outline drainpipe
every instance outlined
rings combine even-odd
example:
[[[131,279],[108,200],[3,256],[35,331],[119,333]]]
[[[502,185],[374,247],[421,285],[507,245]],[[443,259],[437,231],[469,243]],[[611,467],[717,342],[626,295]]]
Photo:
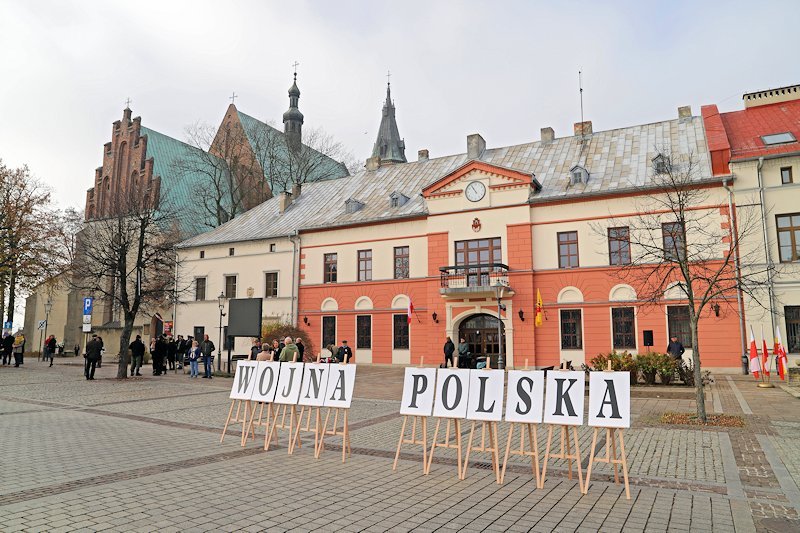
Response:
[[[728,184],[728,179],[723,179],[723,186],[728,194],[728,205],[731,223],[730,229],[732,240],[732,245],[734,248],[734,265],[737,276],[740,276],[739,252],[738,243],[738,234],[736,218],[736,213],[733,209],[733,203],[732,199],[733,193]],[[738,287],[736,291],[737,301],[737,310],[739,315],[740,345],[742,357],[743,374],[748,375],[748,359],[746,353],[745,333],[744,312],[742,302],[741,291]]]
[[[292,265],[293,269],[292,276],[292,287],[291,310],[291,320],[293,325],[297,326],[298,323],[297,314],[299,302],[298,294],[299,288],[299,272],[297,240],[299,234],[298,230],[295,230],[293,235],[288,236],[293,246],[293,256]]]
[[[773,280],[773,271],[772,273],[773,264],[769,247],[768,232],[767,227],[765,207],[765,194],[763,184],[762,166],[763,168],[764,157],[759,157],[757,167],[758,184],[761,207],[762,230],[763,230],[765,257],[767,265],[768,294],[771,325],[774,336],[775,328],[774,293]]]

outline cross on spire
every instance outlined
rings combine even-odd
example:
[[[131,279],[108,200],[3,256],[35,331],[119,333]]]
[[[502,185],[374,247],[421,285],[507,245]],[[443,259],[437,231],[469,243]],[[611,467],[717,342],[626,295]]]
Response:
[[[232,96],[228,98],[232,101],[232,104],[235,105],[235,98],[239,96],[235,94],[235,90],[232,94]]]
[[[129,108],[130,104],[132,100],[131,100],[129,96],[126,100],[126,108]]]
[[[390,80],[391,74],[390,70],[387,70],[387,86],[390,85]]]
[[[293,64],[292,64],[294,71],[294,78],[296,82],[297,71],[297,67],[301,64],[295,60]]]

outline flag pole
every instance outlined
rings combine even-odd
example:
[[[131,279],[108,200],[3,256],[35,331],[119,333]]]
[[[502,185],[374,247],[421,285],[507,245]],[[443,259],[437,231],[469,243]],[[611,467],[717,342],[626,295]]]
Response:
[[[770,365],[770,359],[766,342],[763,332],[763,324],[761,324],[762,349],[764,356],[762,359],[762,363],[761,382],[756,385],[760,388],[775,388],[774,384],[771,383],[771,379],[769,375]]]

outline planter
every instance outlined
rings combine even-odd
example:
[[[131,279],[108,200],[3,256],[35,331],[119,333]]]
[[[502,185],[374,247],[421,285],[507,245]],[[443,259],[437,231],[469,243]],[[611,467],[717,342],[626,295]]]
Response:
[[[642,371],[642,374],[647,385],[654,385],[656,380],[656,371],[654,370],[652,371]]]
[[[673,379],[673,375],[671,373],[669,374],[660,374],[660,379],[662,384],[665,385],[669,385]]]

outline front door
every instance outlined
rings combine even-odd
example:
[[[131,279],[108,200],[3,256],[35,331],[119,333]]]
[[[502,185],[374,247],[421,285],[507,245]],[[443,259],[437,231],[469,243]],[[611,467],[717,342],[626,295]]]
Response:
[[[470,317],[462,322],[459,328],[459,339],[464,338],[469,346],[469,350],[474,360],[475,357],[489,357],[491,360],[491,368],[497,368],[497,363],[500,347],[498,340],[498,319],[493,316],[485,314],[480,314]],[[504,329],[501,323],[502,334],[503,352],[505,355],[505,342],[506,342]]]

